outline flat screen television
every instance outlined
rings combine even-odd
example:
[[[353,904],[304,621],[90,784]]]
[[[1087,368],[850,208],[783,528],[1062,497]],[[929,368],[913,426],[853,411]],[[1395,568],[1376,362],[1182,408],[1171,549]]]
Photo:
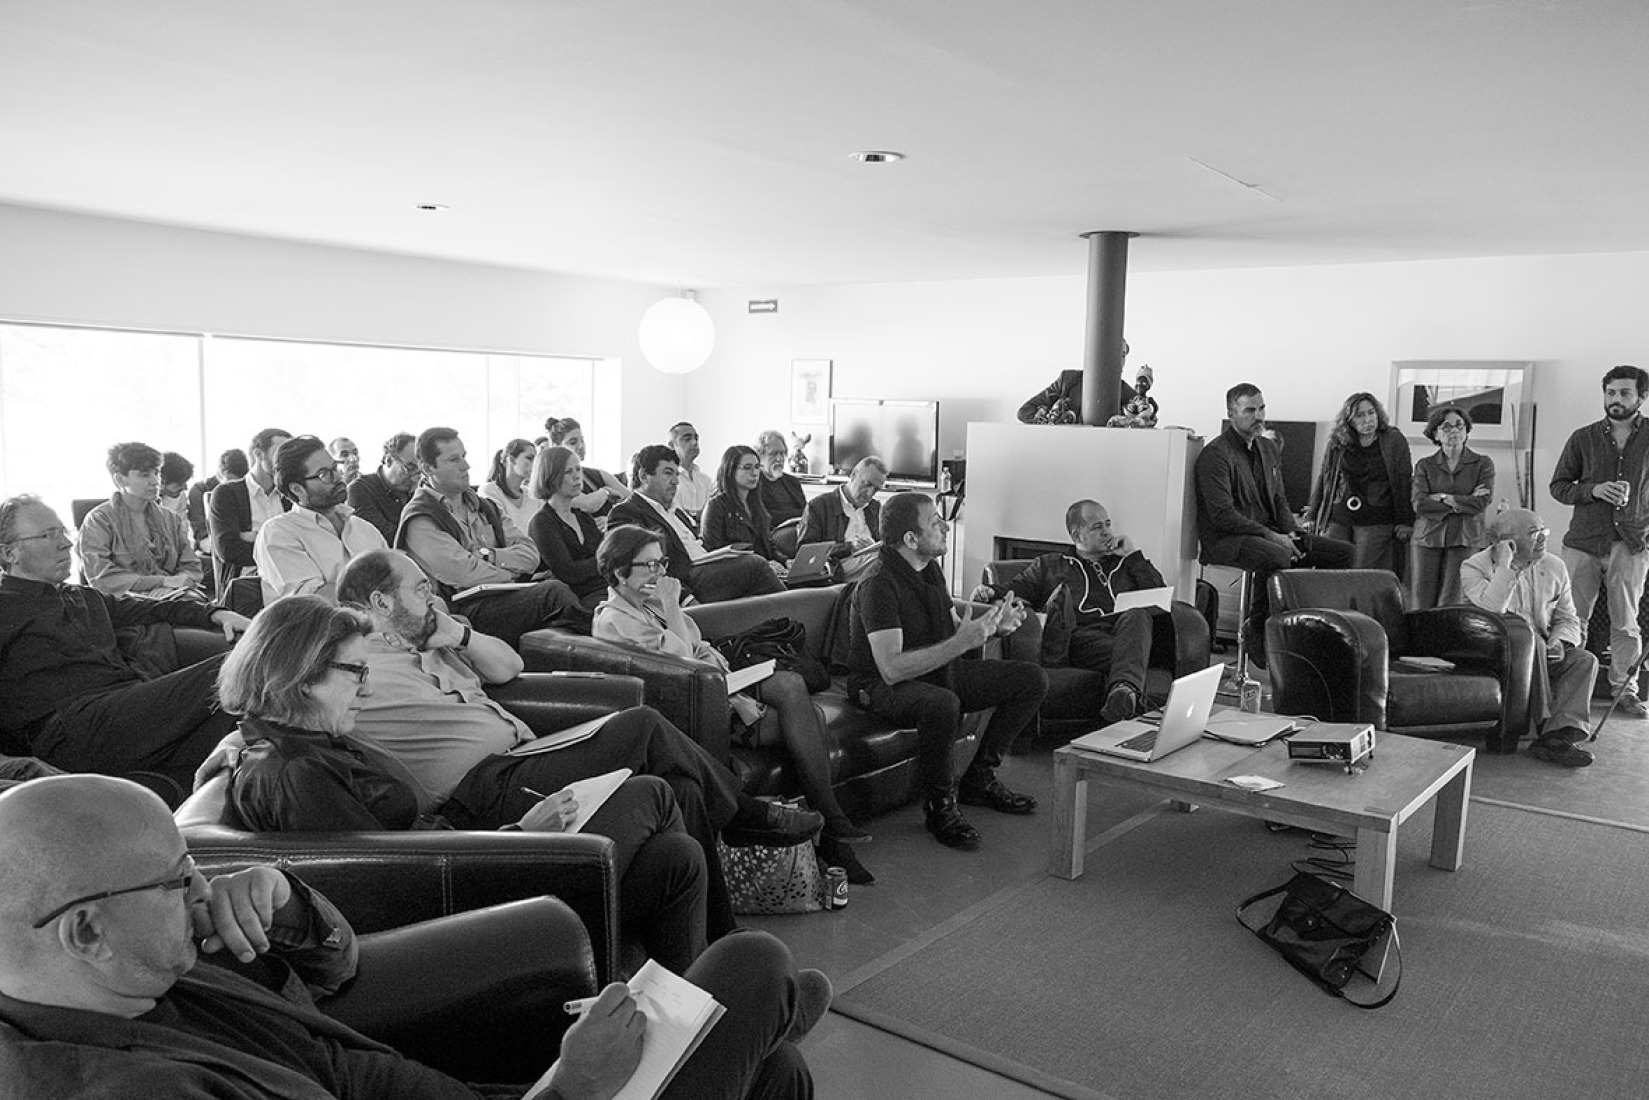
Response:
[[[939,474],[939,404],[935,401],[907,401],[864,399],[836,399],[831,401],[831,429],[829,453],[829,475],[846,478],[861,458],[876,454],[889,465],[889,481],[921,487],[937,487]]]

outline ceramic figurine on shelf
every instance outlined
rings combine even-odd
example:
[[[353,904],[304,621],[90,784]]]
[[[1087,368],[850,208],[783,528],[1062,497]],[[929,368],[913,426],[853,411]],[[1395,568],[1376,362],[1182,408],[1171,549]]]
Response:
[[[813,438],[811,433],[801,435],[791,432],[793,446],[789,461],[790,472],[794,474],[805,475],[809,473],[809,460],[806,453],[806,448]]]
[[[1148,395],[1154,381],[1154,373],[1148,364],[1142,364],[1136,374],[1134,385],[1135,396],[1124,405],[1122,413],[1111,418],[1107,423],[1107,427],[1156,428],[1158,415],[1158,403]]]

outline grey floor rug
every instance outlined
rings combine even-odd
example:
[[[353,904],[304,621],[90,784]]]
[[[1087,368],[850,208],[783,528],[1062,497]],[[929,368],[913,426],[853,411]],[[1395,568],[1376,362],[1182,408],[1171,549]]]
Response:
[[[1640,1097],[1649,1089],[1649,1045],[1641,1039],[1649,988],[1649,835],[1637,830],[1473,803],[1464,869],[1452,874],[1428,868],[1429,814],[1401,842],[1395,899],[1406,969],[1399,999],[1378,1012],[1360,1012],[1318,991],[1232,920],[1237,900],[1288,878],[1290,860],[1307,854],[1302,833],[1269,834],[1258,822],[1213,812],[1163,813],[1100,848],[1077,883],[1047,878],[1015,893],[837,996],[837,1011],[1062,1095],[1130,1100],[1190,1098],[1337,1100],[1432,1100],[1436,1098]]]

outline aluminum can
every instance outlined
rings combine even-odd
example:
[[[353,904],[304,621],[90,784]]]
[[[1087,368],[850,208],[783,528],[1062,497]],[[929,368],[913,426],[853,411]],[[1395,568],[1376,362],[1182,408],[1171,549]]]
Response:
[[[1260,709],[1261,693],[1261,684],[1254,678],[1245,678],[1240,685],[1239,704],[1240,710],[1247,713],[1258,713]]]
[[[846,869],[832,866],[826,869],[826,907],[832,910],[844,909],[848,903],[848,885]]]

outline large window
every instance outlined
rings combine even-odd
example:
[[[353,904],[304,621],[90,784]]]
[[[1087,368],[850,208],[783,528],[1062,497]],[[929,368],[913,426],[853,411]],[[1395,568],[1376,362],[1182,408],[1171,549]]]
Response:
[[[491,453],[512,438],[537,438],[548,415],[578,417],[594,443],[604,424],[617,425],[615,368],[600,360],[71,328],[0,323],[0,492],[38,492],[68,520],[71,500],[107,496],[112,490],[103,464],[106,451],[115,441],[136,440],[189,457],[200,479],[212,473],[222,450],[246,447],[252,435],[267,426],[329,439],[345,434],[358,442],[366,469],[375,466],[383,442],[399,431],[415,433],[438,424],[456,428],[464,438],[477,482],[485,478]]]

